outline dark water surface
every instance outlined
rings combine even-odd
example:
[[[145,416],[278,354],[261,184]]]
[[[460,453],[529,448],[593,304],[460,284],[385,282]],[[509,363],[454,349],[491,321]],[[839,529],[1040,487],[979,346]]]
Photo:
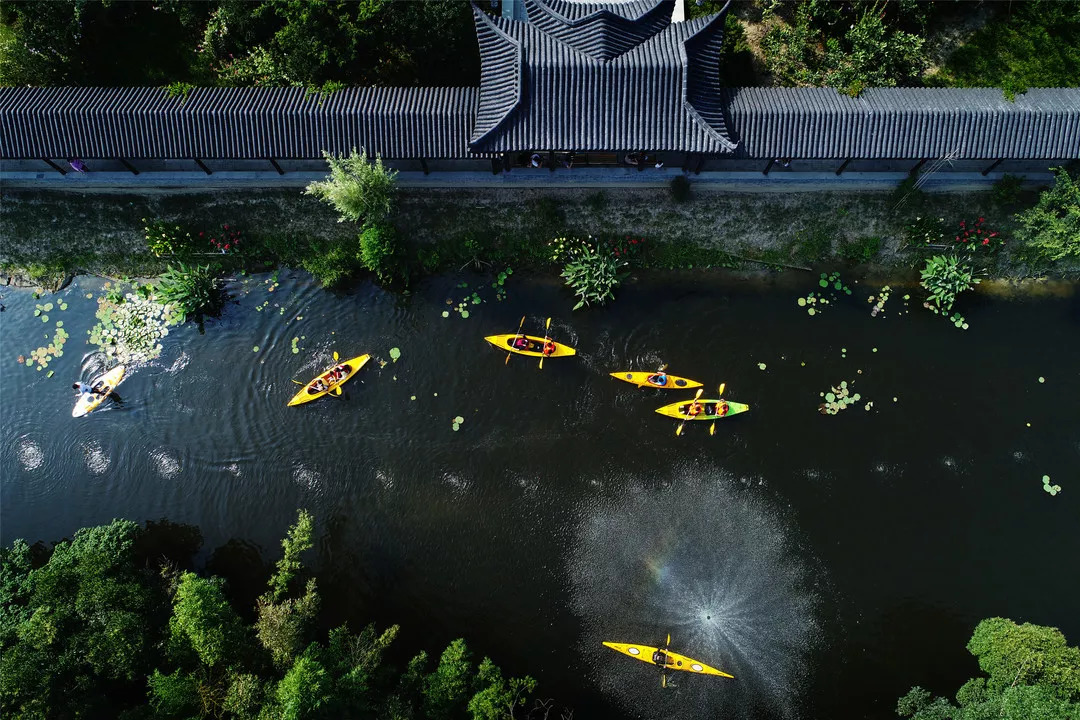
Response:
[[[83,277],[60,294],[70,308],[41,321],[29,292],[4,290],[0,343],[0,541],[56,539],[115,517],[197,523],[210,550],[235,537],[257,544],[269,558],[299,507],[310,508],[319,523],[318,567],[329,607],[354,621],[401,622],[406,646],[434,651],[458,635],[514,672],[538,677],[542,693],[578,707],[577,717],[893,717],[896,698],[916,683],[949,695],[978,668],[963,648],[979,618],[997,615],[1060,627],[1074,645],[1080,638],[1080,532],[1080,299],[964,299],[966,333],[893,294],[883,317],[871,318],[863,286],[810,318],[795,300],[817,286],[813,276],[788,275],[772,284],[697,275],[654,276],[623,288],[611,306],[577,313],[556,280],[512,277],[502,303],[480,275],[434,279],[403,299],[366,285],[338,297],[284,272],[275,290],[265,275],[232,284],[235,301],[201,333],[190,323],[165,337],[163,357],[133,371],[119,388],[124,402],[73,420],[71,383],[102,371],[103,359],[84,343],[102,283]],[[751,412],[674,436],[675,423],[652,410],[689,394],[639,390],[608,377],[610,370],[653,368],[660,362],[752,406]],[[601,640],[655,643],[671,632],[673,648],[730,671],[738,680],[682,676],[676,689],[661,690],[655,670],[601,647]],[[524,312],[534,333],[550,313],[556,338],[580,349],[575,359],[510,359],[484,343],[482,335],[513,331]],[[345,396],[288,409],[296,385],[329,364],[334,349],[346,357],[368,351],[388,364],[371,364],[347,385]],[[18,364],[62,318],[71,338],[51,377]],[[819,393],[842,380],[850,381],[863,400],[835,417],[818,414]],[[456,286],[463,280],[482,289],[466,320],[449,307],[473,291]],[[1054,498],[1042,490],[1044,473],[1064,489]]]

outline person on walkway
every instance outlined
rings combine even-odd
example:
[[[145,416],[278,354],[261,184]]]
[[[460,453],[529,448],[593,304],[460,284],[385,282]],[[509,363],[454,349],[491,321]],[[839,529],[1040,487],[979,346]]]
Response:
[[[629,152],[624,155],[624,162],[630,165],[637,166],[641,163],[641,157],[639,152],[635,151],[633,152]]]
[[[542,156],[538,153],[532,153],[530,160],[530,166],[534,168],[538,168],[543,167],[543,160]]]
[[[76,158],[69,159],[69,164],[72,169],[78,172],[83,173],[87,172],[87,169],[85,165],[80,159]]]
[[[572,169],[575,159],[575,152],[567,152],[563,157],[561,161],[562,166],[567,169]]]

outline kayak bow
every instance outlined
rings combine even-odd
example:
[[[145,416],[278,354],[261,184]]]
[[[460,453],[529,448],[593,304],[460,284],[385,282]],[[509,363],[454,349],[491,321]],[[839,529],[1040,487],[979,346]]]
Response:
[[[502,335],[485,336],[485,340],[501,350],[532,357],[563,357],[576,355],[576,349],[554,341],[555,349],[552,354],[545,356],[542,352],[545,340],[541,337],[512,334],[500,334]],[[514,340],[522,338],[528,341],[528,346],[524,348],[514,347]]]
[[[122,380],[126,369],[124,365],[119,365],[92,382],[91,386],[102,384],[103,394],[85,394],[81,393],[72,412],[73,417],[78,418],[87,415],[101,404]]]
[[[719,399],[701,399],[697,401],[703,406],[703,410],[699,415],[691,416],[687,414],[687,410],[691,404],[691,401],[682,401],[670,404],[657,409],[657,413],[680,420],[714,420],[721,419],[745,412],[750,409],[748,405],[736,402]],[[726,403],[729,408],[725,414],[716,414],[716,403]]]
[[[603,645],[631,657],[666,670],[679,670],[699,674],[711,675],[734,679],[734,676],[686,656],[664,649],[649,646],[626,643],[619,643],[604,641]]]
[[[622,371],[609,373],[612,377],[638,386],[665,389],[689,389],[701,387],[702,383],[685,378],[668,374],[666,384],[660,385],[650,381],[649,378],[655,377],[657,373],[651,372]]]
[[[288,406],[294,406],[306,403],[321,397],[347,381],[370,359],[370,355],[366,354],[338,363],[314,378],[288,401]],[[339,364],[345,366],[345,374],[341,379],[336,381],[332,380],[331,371]],[[316,384],[321,380],[327,387],[322,390],[315,389]]]

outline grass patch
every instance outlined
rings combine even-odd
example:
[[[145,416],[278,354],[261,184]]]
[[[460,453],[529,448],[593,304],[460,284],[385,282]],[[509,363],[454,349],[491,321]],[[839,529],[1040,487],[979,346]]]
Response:
[[[839,257],[844,260],[850,263],[866,263],[872,260],[879,252],[881,247],[882,241],[880,237],[865,237],[841,244],[838,250]]]

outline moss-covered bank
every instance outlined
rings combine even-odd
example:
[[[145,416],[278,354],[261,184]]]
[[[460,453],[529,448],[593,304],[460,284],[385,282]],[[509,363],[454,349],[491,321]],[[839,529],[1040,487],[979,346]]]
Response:
[[[667,189],[545,190],[401,189],[394,218],[414,273],[450,268],[475,261],[534,268],[551,262],[547,243],[554,237],[591,234],[645,239],[640,260],[644,266],[665,268],[798,266],[837,261],[894,270],[918,264],[926,253],[925,242],[910,230],[911,224],[930,218],[951,238],[961,223],[982,217],[1007,243],[986,267],[990,276],[1015,277],[1033,274],[1010,245],[1014,212],[1034,202],[1034,193],[1001,203],[992,192],[930,195],[869,192],[732,193],[696,185],[688,202],[676,203]],[[357,226],[339,222],[330,208],[297,190],[161,193],[71,192],[6,190],[0,208],[0,262],[7,274],[50,285],[71,272],[142,276],[158,273],[169,259],[154,257],[145,241],[143,218],[182,226],[207,253],[194,260],[223,259],[208,242],[225,225],[242,230],[244,241],[224,258],[234,267],[299,266],[326,247],[356,237]],[[1059,274],[1075,274],[1077,267],[1059,268]]]

